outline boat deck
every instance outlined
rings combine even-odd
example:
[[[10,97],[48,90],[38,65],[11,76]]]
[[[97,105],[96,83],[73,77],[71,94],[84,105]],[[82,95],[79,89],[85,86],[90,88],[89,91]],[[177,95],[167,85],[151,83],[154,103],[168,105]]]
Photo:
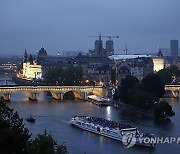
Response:
[[[130,124],[123,124],[108,120],[96,117],[79,116],[78,116],[74,116],[74,118],[78,117],[81,121],[85,122],[92,123],[95,125],[99,125],[103,127],[108,127],[106,128],[121,130],[121,129],[132,128]]]

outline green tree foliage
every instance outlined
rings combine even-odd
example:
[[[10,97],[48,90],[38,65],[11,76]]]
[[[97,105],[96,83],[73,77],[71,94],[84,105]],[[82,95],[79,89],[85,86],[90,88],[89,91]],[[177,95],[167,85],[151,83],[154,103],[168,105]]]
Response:
[[[30,136],[31,136],[27,128],[26,129],[23,123],[23,119],[20,119],[18,113],[9,108],[3,101],[1,98],[0,103],[0,153],[5,154],[68,154],[66,146],[62,143],[59,147],[56,142],[51,135],[49,135],[45,132],[44,134],[40,135],[37,136],[34,140],[30,140]]]
[[[16,154],[25,153],[25,150],[26,144],[28,141],[30,137],[30,135],[28,129],[24,127],[23,121],[24,120],[19,117],[17,112],[13,112],[13,110],[8,107],[3,101],[1,98],[0,105],[0,152],[5,154],[18,153]]]
[[[154,107],[155,99],[154,95],[153,94],[148,92],[143,89],[138,89],[135,91],[134,92],[130,98],[130,101],[133,106],[136,106],[141,108],[146,109],[148,110],[153,108]]]
[[[30,154],[67,154],[68,152],[66,146],[63,144],[62,143],[59,147],[57,143],[53,138],[52,135],[48,134],[47,133],[45,130],[44,134],[38,135],[35,139],[28,142],[27,147],[27,152]]]
[[[128,103],[129,102],[129,98],[130,98],[133,92],[135,86],[139,84],[139,81],[136,77],[129,75],[127,76],[125,77],[127,78],[122,79],[121,86],[119,88],[119,96],[121,101],[124,102]]]
[[[166,68],[161,70],[157,73],[157,74],[164,85],[166,84],[170,84],[172,81],[172,71],[170,69]]]
[[[175,115],[175,113],[172,109],[172,107],[167,103],[169,102],[163,101],[159,103],[156,103],[154,110],[154,116],[155,120],[158,120],[164,118],[170,117]]]
[[[47,83],[57,85],[79,85],[82,80],[83,75],[82,72],[82,67],[78,66],[79,67],[75,67],[72,65],[70,66],[65,69],[63,69],[59,67],[60,68],[51,69],[49,70],[46,76],[46,79]]]
[[[164,87],[164,85],[157,74],[150,74],[146,76],[142,81],[142,83],[146,91],[153,94],[157,99],[158,101],[159,99],[159,98],[163,96],[165,92]]]
[[[175,77],[180,77],[180,71],[178,67],[179,66],[173,65],[171,65],[170,69],[173,75],[177,76]]]

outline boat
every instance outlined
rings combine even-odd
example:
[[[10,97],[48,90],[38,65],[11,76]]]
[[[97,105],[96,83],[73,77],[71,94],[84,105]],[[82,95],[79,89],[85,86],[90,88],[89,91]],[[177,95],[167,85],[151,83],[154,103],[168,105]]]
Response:
[[[148,147],[154,147],[155,145],[155,143],[148,143],[143,140],[144,139],[147,137],[151,139],[152,138],[154,138],[154,134],[150,134],[140,133],[139,132],[136,127],[133,127],[129,124],[124,124],[113,121],[108,120],[101,118],[96,117],[80,116],[73,116],[71,120],[70,121],[71,125],[75,126],[84,130],[107,137],[120,141],[124,143],[124,139],[130,139],[124,134],[134,134],[133,139],[135,141],[134,144]]]
[[[110,106],[111,105],[109,100],[103,97],[99,97],[94,95],[90,95],[89,97],[88,95],[88,101],[98,106]]]
[[[34,123],[35,121],[35,120],[31,115],[30,117],[26,119],[26,121]]]

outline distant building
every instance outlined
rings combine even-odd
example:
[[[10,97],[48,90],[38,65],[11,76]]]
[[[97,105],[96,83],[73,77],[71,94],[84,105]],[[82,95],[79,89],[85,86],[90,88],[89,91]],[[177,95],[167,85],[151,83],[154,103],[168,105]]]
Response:
[[[110,84],[111,78],[111,67],[110,69],[109,65],[103,65],[99,66],[96,66],[90,73],[90,69],[89,72],[88,72],[90,76],[91,74],[91,77],[96,83],[101,84],[106,86]]]
[[[170,43],[170,55],[174,57],[178,56],[178,40],[171,40]]]
[[[157,57],[153,57],[154,71],[155,72],[157,72],[163,69],[164,69],[165,63],[163,57],[163,53],[162,55],[161,49],[160,49]]]
[[[153,64],[152,57],[148,55],[111,55],[113,56],[109,56],[109,58],[115,61],[116,65],[116,74],[119,86],[121,84],[121,80],[127,76],[128,75],[132,75],[136,77],[140,80],[148,74],[153,72]]]
[[[106,46],[105,51],[106,49],[106,55],[109,56],[114,55],[114,45],[113,40],[110,40],[106,41]]]
[[[40,64],[39,66],[35,60],[33,60],[33,58],[31,54],[28,56],[26,49],[25,52],[23,60],[23,67],[22,74],[23,78],[26,78],[31,80],[34,79],[41,79],[42,75],[42,68]]]
[[[41,58],[47,57],[47,53],[45,49],[43,47],[39,50],[38,55],[38,57]]]
[[[66,57],[76,57],[78,54],[78,52],[76,51],[67,51],[65,54]]]
[[[97,55],[97,57],[101,56],[102,57],[106,57],[110,56],[114,54],[114,43],[110,36],[109,35],[109,39],[110,40],[106,41],[105,48],[103,48],[103,43],[101,37],[108,37],[108,36],[103,36],[99,35],[99,39],[95,41],[95,46],[94,50],[89,50],[89,55],[92,57],[96,57]]]
[[[121,85],[122,78],[123,80],[127,75],[131,75],[131,68],[129,63],[127,62],[123,62],[118,64],[117,63],[116,70],[117,77],[118,83],[118,85]]]

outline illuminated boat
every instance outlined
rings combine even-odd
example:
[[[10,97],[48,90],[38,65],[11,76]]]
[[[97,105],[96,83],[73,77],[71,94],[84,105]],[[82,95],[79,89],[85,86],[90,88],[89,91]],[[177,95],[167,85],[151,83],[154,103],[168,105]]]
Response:
[[[133,127],[129,124],[123,124],[108,120],[96,117],[80,116],[74,116],[70,121],[71,124],[77,127],[87,131],[91,132],[107,137],[120,141],[122,141],[125,145],[127,140],[128,145],[129,144],[138,145],[150,147],[154,147],[155,145],[155,144],[151,142],[149,143],[145,142],[145,140],[143,139],[147,138],[150,140],[154,138],[154,135],[152,134],[147,134],[139,133],[139,132],[136,127]],[[128,143],[129,141],[132,143]]]
[[[89,95],[88,97],[88,101],[98,106],[110,106],[111,104],[109,100],[110,99],[102,98],[104,97],[100,97],[93,95]]]

